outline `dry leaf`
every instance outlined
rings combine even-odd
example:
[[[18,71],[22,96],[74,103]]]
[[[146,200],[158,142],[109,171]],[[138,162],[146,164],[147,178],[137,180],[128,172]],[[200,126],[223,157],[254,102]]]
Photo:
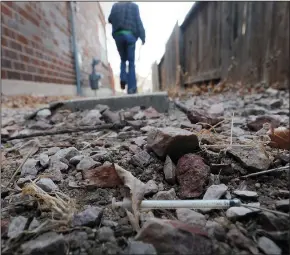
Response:
[[[270,129],[267,133],[269,136],[271,140],[270,144],[268,145],[274,148],[278,148],[281,149],[290,150],[290,131],[288,128],[284,127],[279,127],[277,128],[270,128]]]
[[[134,227],[138,228],[134,230],[138,231],[140,229],[139,224],[139,220],[140,214],[139,210],[141,202],[144,196],[145,190],[146,185],[142,182],[136,178],[129,172],[124,169],[120,166],[116,164],[115,163],[115,168],[117,173],[123,182],[125,186],[129,188],[131,192],[132,204],[133,213],[135,217],[136,226]]]

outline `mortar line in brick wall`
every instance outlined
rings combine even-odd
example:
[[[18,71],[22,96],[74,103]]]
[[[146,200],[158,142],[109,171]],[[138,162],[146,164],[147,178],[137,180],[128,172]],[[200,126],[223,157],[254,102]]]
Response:
[[[41,61],[42,61],[49,64],[53,64],[57,67],[60,67],[66,70],[72,72],[70,73],[74,73],[73,68],[68,67],[62,64],[58,64],[58,63],[56,64],[55,60],[51,61],[49,61],[42,59],[38,58],[35,56],[29,54],[25,52],[21,52],[11,48],[4,46],[2,46],[3,49],[12,51],[13,52],[18,54],[19,56],[20,54],[28,57],[34,60]],[[48,67],[43,67],[51,70],[55,70]],[[25,61],[21,61],[24,63],[25,63]],[[29,63],[29,64],[33,64],[34,65],[33,63]],[[10,60],[12,59],[8,59],[6,60]]]
[[[42,52],[40,53],[44,53],[42,51],[46,50],[45,54],[48,55],[53,55],[59,57],[56,52],[50,50],[44,47],[42,43],[39,43],[35,41],[32,39],[30,39],[26,36],[13,28],[8,27],[6,24],[1,24],[2,27],[7,29],[10,30],[18,35],[23,36],[29,41],[35,43],[38,47],[43,48],[40,50],[33,47],[34,46],[27,45],[11,37],[7,36],[2,33],[2,35],[1,36],[13,41],[22,45],[24,45],[30,49],[31,49]],[[65,53],[61,54],[62,58],[60,59],[67,61],[70,59],[72,59],[73,61],[72,52],[70,49],[69,53],[70,51],[71,56],[69,56]]]
[[[52,78],[58,78],[60,80],[68,81],[72,81],[72,80],[74,81],[73,85],[75,82],[75,77],[71,79],[59,77],[43,75],[36,73],[32,73],[25,71],[19,71],[14,69],[6,68],[1,68],[1,71],[12,72],[18,73],[20,75],[24,74],[34,76],[32,77],[39,76],[45,78],[51,79]]]

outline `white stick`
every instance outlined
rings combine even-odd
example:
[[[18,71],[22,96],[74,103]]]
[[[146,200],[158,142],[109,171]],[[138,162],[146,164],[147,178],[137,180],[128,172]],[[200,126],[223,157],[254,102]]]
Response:
[[[225,209],[229,208],[233,206],[239,206],[241,205],[241,201],[237,199],[232,199],[234,200],[143,200],[141,203],[140,208],[143,209],[175,209],[180,208],[201,209]],[[132,203],[129,199],[123,199],[123,201],[117,202],[116,201],[113,197],[112,204],[113,209],[118,207],[129,208],[131,207]]]

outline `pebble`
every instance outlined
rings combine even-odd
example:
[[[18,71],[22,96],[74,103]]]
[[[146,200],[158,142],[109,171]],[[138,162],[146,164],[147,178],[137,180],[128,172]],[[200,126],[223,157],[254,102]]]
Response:
[[[27,183],[35,179],[37,177],[35,176],[28,175],[22,178],[19,178],[17,181],[17,185],[21,188]]]
[[[58,187],[51,179],[47,178],[41,178],[40,180],[36,182],[37,186],[38,186],[42,189],[47,192],[52,192],[58,190]]]
[[[69,161],[69,164],[71,164],[75,166],[86,156],[83,155],[80,155],[72,157]]]
[[[36,115],[37,118],[46,118],[50,116],[51,116],[52,113],[51,112],[49,109],[45,109],[38,111]]]
[[[114,231],[109,227],[101,227],[98,231],[98,240],[102,242],[113,241],[115,240]]]
[[[18,216],[18,217],[13,218],[9,226],[7,236],[10,238],[15,238],[19,236],[24,230],[28,220],[27,218],[22,216]]]
[[[207,190],[203,197],[203,200],[214,200],[219,199],[225,194],[228,189],[228,187],[224,184],[220,184],[218,185],[211,185]]]
[[[43,153],[39,155],[39,161],[41,166],[46,167],[49,165],[49,156],[47,154]]]
[[[97,226],[100,224],[103,213],[103,209],[98,207],[89,206],[88,208],[81,212],[77,214],[75,214],[72,220],[73,227],[74,226],[87,226],[92,227]]]
[[[28,230],[32,230],[35,229],[40,226],[40,222],[35,218],[34,217],[30,224]]]
[[[58,147],[52,147],[48,149],[45,153],[49,156],[51,156],[55,154],[59,151],[60,151],[60,148]]]
[[[96,166],[97,164],[98,166],[98,162],[94,161],[91,157],[85,157],[77,164],[76,169],[79,170],[88,170]]]
[[[32,176],[36,176],[38,172],[37,165],[38,161],[34,159],[28,159],[24,164],[21,169],[21,177],[25,177],[29,175]]]
[[[131,158],[131,162],[133,165],[141,167],[141,168],[144,167],[148,166],[150,162],[151,156],[144,150],[136,154]]]
[[[282,254],[282,252],[280,248],[270,239],[266,237],[260,237],[258,240],[258,246],[265,254],[270,255],[278,255]]]
[[[258,209],[250,209],[245,207],[239,206],[241,207],[232,207],[227,210],[226,213],[227,218],[229,218],[231,220],[237,220],[252,214],[261,211]],[[249,205],[251,205],[259,207],[260,205],[260,203],[249,203]]]
[[[157,251],[156,250],[152,244],[145,243],[141,241],[130,241],[124,252],[124,254],[133,255],[157,255]]]
[[[158,192],[158,186],[154,180],[150,180],[144,185],[146,185],[145,190],[145,195],[152,195]]]
[[[166,158],[163,170],[165,178],[166,181],[170,184],[174,185],[176,182],[176,167],[169,156],[166,156]]]
[[[261,188],[261,184],[259,183],[255,183],[255,187],[258,189]]]
[[[70,147],[68,148],[62,149],[56,152],[55,156],[57,156],[59,158],[64,158],[68,160],[69,160],[73,157],[81,154],[80,153],[75,147]]]
[[[154,195],[154,199],[157,200],[176,200],[177,198],[175,190],[173,188],[167,191],[160,191],[156,194]]]
[[[184,208],[180,208],[176,210],[176,214],[178,219],[179,220],[185,223],[189,224],[198,225],[204,227],[206,223],[206,219],[204,215],[194,211],[190,209]]]
[[[244,198],[257,198],[258,196],[257,192],[253,191],[241,190],[235,190],[233,193],[238,196]]]
[[[276,201],[276,209],[280,211],[282,211],[286,213],[289,212],[289,199],[286,199],[282,200]]]

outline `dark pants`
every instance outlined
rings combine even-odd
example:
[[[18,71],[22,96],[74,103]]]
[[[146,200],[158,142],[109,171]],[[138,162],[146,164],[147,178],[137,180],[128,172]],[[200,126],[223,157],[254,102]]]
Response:
[[[120,79],[121,81],[126,83],[127,85],[127,90],[128,94],[132,94],[137,93],[136,79],[135,68],[135,49],[136,39],[134,35],[130,34],[120,34],[118,35],[114,35],[114,37],[118,51],[120,55],[121,60],[120,73]],[[127,74],[126,67],[126,61],[130,62],[129,63],[129,71]]]

